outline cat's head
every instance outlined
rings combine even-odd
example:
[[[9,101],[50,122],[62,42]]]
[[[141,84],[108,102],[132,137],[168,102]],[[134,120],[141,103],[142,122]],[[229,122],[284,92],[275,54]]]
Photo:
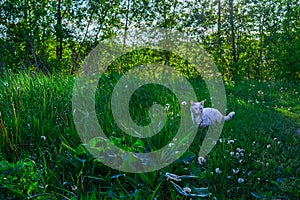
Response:
[[[199,115],[203,112],[204,104],[204,102],[207,100],[203,100],[200,102],[194,102],[192,99],[190,102],[191,106],[191,108],[190,106],[192,112],[197,115]]]

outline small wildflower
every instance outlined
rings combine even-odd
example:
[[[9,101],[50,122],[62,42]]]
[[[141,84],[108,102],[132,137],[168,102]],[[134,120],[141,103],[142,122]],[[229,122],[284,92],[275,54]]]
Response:
[[[170,106],[170,104],[166,104],[166,105],[165,109],[168,110],[169,110]]]
[[[234,156],[236,154],[234,152],[230,152],[230,156]]]
[[[17,87],[18,92],[21,88],[19,87]]]
[[[242,178],[238,178],[238,183],[243,183],[244,181],[244,179]]]
[[[278,141],[277,144],[281,144],[281,141]]]
[[[218,168],[216,168],[215,171],[215,173],[219,174],[223,171]]]
[[[276,137],[272,139],[275,141],[278,139]]]
[[[239,170],[238,168],[236,169],[232,169],[233,173],[236,174],[240,171]]]
[[[227,144],[233,144],[234,142],[234,140],[229,140],[228,139]]]
[[[46,137],[45,136],[41,136],[41,140],[46,141]]]
[[[272,146],[269,144],[265,147],[270,148]]]
[[[128,88],[128,85],[125,85],[125,88]]]
[[[240,153],[240,152],[245,151],[243,149],[239,148],[237,148],[236,151]]]
[[[231,179],[232,178],[229,174],[227,177],[227,179]]]
[[[262,179],[258,177],[257,180],[260,181]]]
[[[187,105],[187,103],[188,102],[184,101],[182,102],[181,103],[182,107],[183,106]]]
[[[77,186],[76,185],[72,185],[71,187],[72,191],[76,191],[77,190]]]
[[[263,91],[259,90],[258,93],[259,95],[263,95],[264,94]]]
[[[206,161],[207,160],[203,157],[198,157],[198,163],[201,165],[203,165]]]
[[[8,85],[8,83],[6,82],[4,82],[4,86],[7,87]]]

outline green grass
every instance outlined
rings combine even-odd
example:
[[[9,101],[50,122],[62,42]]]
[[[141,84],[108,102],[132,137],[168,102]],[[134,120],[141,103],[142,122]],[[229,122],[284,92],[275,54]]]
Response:
[[[1,136],[0,175],[0,199],[190,199],[177,191],[172,181],[182,188],[190,187],[193,193],[200,193],[200,188],[206,188],[210,194],[209,199],[275,199],[300,199],[300,193],[300,161],[299,157],[300,147],[300,136],[298,132],[300,128],[300,83],[273,81],[265,82],[247,81],[226,85],[228,111],[234,110],[237,114],[231,121],[226,123],[219,141],[210,153],[206,157],[206,162],[201,165],[197,162],[197,155],[205,130],[199,130],[195,139],[187,152],[178,160],[165,168],[151,172],[138,174],[124,173],[110,168],[104,165],[87,151],[81,143],[74,125],[71,108],[72,90],[75,77],[68,75],[55,75],[47,76],[40,74],[29,74],[25,73],[13,74],[6,74],[0,75],[0,132]],[[144,86],[134,94],[130,103],[130,112],[137,124],[146,125],[150,119],[147,111],[154,101],[163,105],[170,104],[170,109],[167,113],[167,124],[160,133],[150,139],[141,139],[125,136],[113,121],[110,111],[110,98],[107,94],[112,91],[114,83],[118,80],[119,76],[115,75],[107,75],[105,84],[101,86],[102,90],[97,90],[96,101],[96,109],[99,122],[112,142],[120,147],[130,151],[141,152],[148,152],[161,147],[169,143],[176,133],[180,117],[184,112],[188,112],[188,105],[181,111],[175,96],[164,88],[153,85]],[[201,78],[190,80],[195,89],[199,100],[209,99],[208,92]],[[178,175],[192,175],[196,177],[183,179],[183,181],[167,180],[166,172]]]

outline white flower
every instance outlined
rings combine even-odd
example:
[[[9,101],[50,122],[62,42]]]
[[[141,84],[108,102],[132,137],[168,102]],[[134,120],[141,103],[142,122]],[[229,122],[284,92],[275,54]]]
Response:
[[[188,102],[184,101],[182,102],[181,103],[182,107],[183,106],[187,105],[187,103]]]
[[[242,178],[238,178],[238,183],[243,183],[244,181],[244,179]]]
[[[230,152],[230,156],[234,156],[236,154],[234,152]]]
[[[46,137],[45,136],[41,136],[41,140],[46,141]]]
[[[219,174],[223,171],[218,168],[216,168],[215,171],[215,173]]]
[[[234,140],[228,140],[227,143],[229,144],[233,144],[234,142]]]
[[[8,83],[6,82],[4,82],[4,86],[7,87],[8,85]]]
[[[236,151],[240,153],[240,152],[245,151],[243,149],[239,148],[237,148]]]
[[[269,144],[265,147],[270,148],[272,146]]]
[[[203,157],[198,157],[198,163],[201,165],[203,165],[206,161],[207,160]]]
[[[166,104],[166,105],[165,109],[168,110],[169,110],[170,106],[170,104]]]
[[[233,173],[236,174],[240,171],[239,170],[238,168],[236,169],[232,169]]]

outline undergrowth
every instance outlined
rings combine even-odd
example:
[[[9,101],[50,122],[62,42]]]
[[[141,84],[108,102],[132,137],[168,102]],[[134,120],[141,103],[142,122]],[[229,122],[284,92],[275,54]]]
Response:
[[[248,81],[226,84],[228,112],[233,110],[237,113],[232,120],[225,123],[221,137],[211,152],[198,163],[199,148],[206,130],[200,130],[186,153],[173,163],[162,169],[146,173],[125,173],[107,167],[89,153],[81,142],[74,125],[72,113],[72,89],[75,77],[61,74],[50,75],[21,73],[15,74],[7,73],[0,76],[0,131],[1,135],[0,199],[189,199],[188,187],[194,194],[200,194],[204,187],[207,191],[207,198],[215,199],[300,199],[299,143],[300,135],[300,87],[299,83],[293,82],[268,81],[264,82]],[[137,152],[149,152],[168,144],[176,133],[181,115],[185,112],[189,115],[189,100],[182,105],[167,88],[154,85],[148,85],[137,90],[130,103],[131,116],[136,123],[142,125],[149,123],[149,108],[156,102],[167,108],[167,126],[152,139],[140,139],[126,136],[117,126],[110,113],[110,94],[119,75],[111,74],[106,76],[104,85],[100,85],[95,98],[97,115],[99,123],[104,129],[111,142],[127,150]],[[199,78],[190,80],[198,96],[198,100],[207,99],[210,106],[209,94],[203,81]],[[188,174],[189,178],[178,180],[166,177],[168,173],[180,176]]]

